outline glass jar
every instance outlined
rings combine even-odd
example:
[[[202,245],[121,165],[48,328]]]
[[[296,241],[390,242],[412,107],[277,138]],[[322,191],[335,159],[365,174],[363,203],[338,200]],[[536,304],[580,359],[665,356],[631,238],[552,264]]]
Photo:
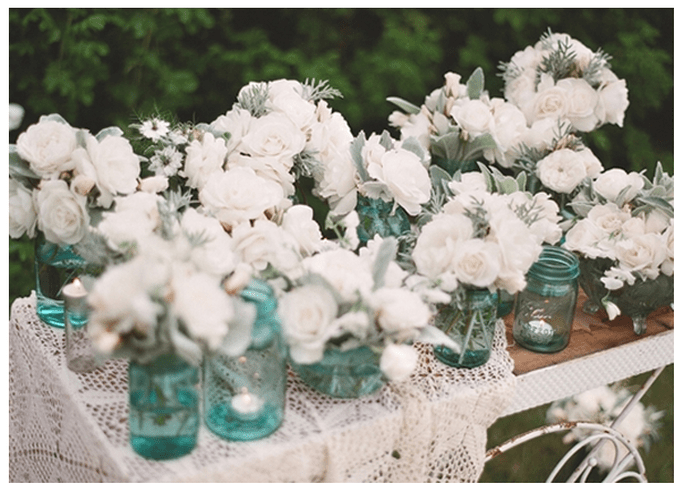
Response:
[[[133,361],[129,361],[129,425],[131,446],[141,456],[152,459],[172,459],[190,453],[196,445],[200,422],[199,415],[199,369],[174,354],[163,354],[149,363],[143,364]]]
[[[70,245],[60,246],[46,240],[40,233],[35,239],[35,256],[34,260],[36,287],[37,314],[41,320],[52,327],[63,328],[65,324],[64,311],[64,303],[62,299],[62,289],[74,279],[85,268],[85,260],[76,254]]]
[[[483,365],[489,360],[496,327],[498,306],[498,296],[496,291],[492,292],[488,289],[472,288],[461,288],[453,295],[451,303],[441,306],[435,320],[435,325],[449,336],[460,348],[459,353],[442,345],[434,347],[434,353],[438,360],[453,367],[466,368],[473,368]]]
[[[561,247],[545,246],[538,260],[532,265],[527,274],[527,286],[518,296],[516,301],[513,334],[515,341],[524,348],[541,353],[553,353],[563,350],[569,343],[578,294],[579,260],[573,253]]]
[[[236,357],[219,351],[205,359],[203,377],[204,414],[205,422],[209,429],[222,438],[239,441],[255,440],[269,435],[281,425],[284,414],[287,373],[286,368],[287,350],[283,340],[281,326],[277,313],[277,301],[269,285],[261,280],[252,280],[241,293],[242,299],[255,305],[256,314],[250,347],[241,355]]]
[[[327,349],[321,361],[313,364],[299,364],[291,362],[293,369],[308,386],[326,395],[339,398],[355,398],[373,393],[382,387],[385,382],[379,363],[380,357],[366,346],[343,351],[335,348]]]

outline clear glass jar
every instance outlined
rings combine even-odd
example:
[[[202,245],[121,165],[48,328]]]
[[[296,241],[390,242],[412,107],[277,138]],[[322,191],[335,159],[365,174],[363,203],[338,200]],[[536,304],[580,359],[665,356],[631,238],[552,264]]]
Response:
[[[465,368],[473,368],[483,365],[489,360],[496,327],[498,304],[498,295],[496,291],[492,292],[488,289],[470,288],[458,290],[453,296],[451,303],[440,307],[434,324],[444,332],[462,349],[458,352],[441,345],[434,347],[434,353],[438,360],[452,367]]]
[[[239,441],[255,440],[269,435],[281,425],[284,415],[287,373],[286,368],[287,351],[282,335],[281,325],[277,313],[277,301],[269,285],[261,280],[252,280],[241,293],[243,299],[255,305],[257,311],[252,333],[251,346],[238,357],[219,352],[205,358],[203,377],[203,394],[205,423],[212,432],[225,439]]]
[[[569,344],[578,293],[579,260],[573,253],[561,247],[545,246],[538,260],[532,265],[527,274],[527,287],[519,293],[516,300],[513,333],[514,340],[524,348],[541,353],[554,353],[562,350]]]

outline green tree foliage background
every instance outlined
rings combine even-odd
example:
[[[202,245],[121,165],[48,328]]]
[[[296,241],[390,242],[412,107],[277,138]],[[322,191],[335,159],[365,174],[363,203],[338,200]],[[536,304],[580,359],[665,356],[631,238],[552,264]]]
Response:
[[[82,9],[9,9],[9,101],[21,105],[26,112],[21,128],[10,133],[10,142],[43,114],[59,113],[73,125],[95,131],[115,124],[125,129],[139,117],[157,113],[176,116],[181,121],[208,122],[230,109],[240,88],[249,82],[282,78],[327,80],[345,96],[330,103],[347,118],[354,134],[378,132],[388,128],[387,117],[394,108],[385,99],[395,95],[420,105],[429,92],[442,85],[445,72],[454,71],[465,79],[478,67],[483,67],[490,96],[501,96],[502,84],[497,65],[528,45],[534,44],[547,29],[570,34],[594,50],[601,48],[612,57],[613,72],[627,81],[630,101],[623,128],[608,125],[588,136],[588,143],[606,167],[621,167],[628,170],[652,169],[659,160],[668,172],[673,172],[673,9]],[[31,241],[10,241],[10,300],[28,294],[33,286]]]

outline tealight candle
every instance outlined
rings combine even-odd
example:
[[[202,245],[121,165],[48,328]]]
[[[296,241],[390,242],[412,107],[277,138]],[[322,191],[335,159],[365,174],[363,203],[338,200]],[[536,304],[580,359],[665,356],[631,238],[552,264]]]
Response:
[[[67,362],[67,367],[74,372],[88,372],[97,368],[99,363],[87,334],[87,327],[89,312],[87,300],[87,292],[82,282],[77,277],[73,282],[63,288],[62,293],[65,304],[65,351]]]
[[[243,387],[240,393],[234,396],[231,401],[231,405],[233,409],[245,418],[255,418],[261,410],[265,402],[259,397],[249,392],[247,388]]]

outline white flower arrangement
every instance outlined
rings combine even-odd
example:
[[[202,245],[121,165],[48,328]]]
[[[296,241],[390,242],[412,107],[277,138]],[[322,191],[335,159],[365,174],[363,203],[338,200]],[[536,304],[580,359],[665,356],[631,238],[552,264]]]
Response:
[[[605,124],[615,124],[622,127],[625,112],[629,104],[626,81],[618,78],[611,69],[609,62],[610,57],[601,50],[594,52],[579,41],[566,34],[550,32],[542,36],[536,44],[516,53],[509,62],[501,65],[506,100],[521,109],[529,127],[539,120],[550,119],[569,122],[573,129],[582,132],[590,132]]]
[[[140,171],[140,160],[121,130],[115,127],[104,129],[94,136],[87,130],[74,128],[57,114],[40,117],[39,122],[29,126],[17,139],[16,145],[10,145],[9,155],[10,169],[10,184],[9,233],[11,238],[19,238],[24,235],[33,238],[39,230],[47,241],[63,246],[77,244],[82,241],[100,211],[109,209],[116,198],[131,194],[137,190]]]
[[[605,171],[593,180],[588,180],[570,204],[576,215],[575,223],[567,232],[564,247],[575,252],[583,258],[603,261],[605,265],[600,279],[607,291],[614,291],[647,280],[653,280],[662,275],[670,277],[674,275],[674,180],[662,171],[661,164],[657,164],[654,179],[650,181],[643,173],[629,172],[617,169]],[[621,311],[607,299],[604,305],[612,319]]]
[[[335,243],[329,244],[327,249],[303,260],[305,273],[291,283],[279,298],[279,310],[292,360],[299,364],[312,364],[321,361],[327,348],[335,348],[344,351],[364,346],[371,348],[379,357],[381,370],[389,380],[400,381],[407,378],[413,370],[417,361],[416,351],[408,344],[418,340],[454,346],[440,331],[430,325],[431,310],[421,293],[412,290],[406,282],[409,275],[394,260],[397,241],[393,238],[383,239],[376,237],[356,253]]]
[[[127,199],[139,202],[136,208],[123,202],[100,224],[109,225],[109,233],[126,224],[135,224],[127,213],[132,212],[140,220],[147,216],[147,224],[134,235],[115,245],[118,249],[126,249],[127,254],[123,260],[108,265],[103,274],[94,281],[87,300],[91,308],[88,331],[97,351],[107,356],[128,358],[145,364],[163,353],[175,353],[191,363],[199,364],[203,354],[220,348],[238,356],[250,343],[254,308],[235,295],[248,281],[237,268],[237,262],[232,249],[232,241],[217,219],[205,216],[190,207],[182,213],[177,212],[177,205],[166,202],[159,196],[141,192]],[[236,278],[241,278],[242,282],[236,283]]]
[[[547,411],[547,423],[553,423],[571,421],[587,421],[609,426],[616,419],[632,396],[631,391],[619,384],[609,386],[604,386],[578,394],[572,397],[554,402]],[[664,411],[657,411],[652,405],[646,407],[639,401],[615,429],[622,434],[636,446],[648,449],[651,443],[659,437],[660,419],[664,416]],[[616,457],[620,458],[629,452],[623,444],[618,445],[617,452],[613,442],[606,442],[599,450],[597,454],[598,466],[601,470],[609,470],[614,463]],[[574,429],[562,438],[566,444],[583,440],[590,432],[581,429]]]

